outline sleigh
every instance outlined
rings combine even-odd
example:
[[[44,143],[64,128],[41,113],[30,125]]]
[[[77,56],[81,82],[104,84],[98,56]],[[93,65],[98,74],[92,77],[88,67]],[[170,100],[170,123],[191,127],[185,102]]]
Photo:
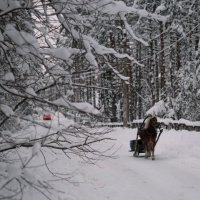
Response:
[[[138,157],[140,153],[145,153],[144,146],[144,145],[141,139],[137,139],[135,140],[131,140],[130,143],[130,152],[134,152],[134,154],[132,154],[136,157]]]
[[[140,153],[145,153],[145,156],[146,158],[151,156],[153,161],[155,159],[154,154],[154,149],[158,141],[163,130],[160,123],[157,123],[157,118],[155,117],[151,117],[150,115],[148,125],[146,128],[144,123],[147,118],[145,118],[142,124],[138,129],[137,133],[136,140],[131,140],[130,143],[130,152],[134,152],[133,155],[133,156],[138,157],[140,156]],[[152,146],[152,142],[153,140],[153,144]],[[154,122],[155,120],[155,124]],[[145,142],[145,146],[144,144]],[[145,148],[146,146],[146,150]]]

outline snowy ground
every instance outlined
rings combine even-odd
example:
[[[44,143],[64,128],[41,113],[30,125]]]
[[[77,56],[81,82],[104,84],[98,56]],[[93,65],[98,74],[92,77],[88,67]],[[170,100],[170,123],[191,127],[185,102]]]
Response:
[[[66,194],[59,193],[60,199],[65,200],[141,200],[198,200],[200,195],[200,153],[200,132],[195,132],[168,130],[164,130],[157,145],[155,153],[156,157],[155,161],[143,157],[135,158],[129,151],[129,142],[131,139],[135,139],[136,129],[115,128],[110,136],[117,139],[115,142],[117,147],[120,147],[116,154],[118,157],[115,159],[106,159],[97,163],[96,165],[89,165],[78,159],[71,159],[73,160],[64,159],[58,160],[52,164],[51,169],[65,171],[69,172],[69,168],[73,174],[73,183],[66,182],[56,183],[60,190],[64,190]],[[27,199],[40,199],[33,192]],[[107,143],[103,143],[100,145],[108,145]]]

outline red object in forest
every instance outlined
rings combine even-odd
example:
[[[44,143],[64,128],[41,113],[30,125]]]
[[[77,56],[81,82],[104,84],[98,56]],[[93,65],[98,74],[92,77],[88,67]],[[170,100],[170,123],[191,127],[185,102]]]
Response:
[[[43,116],[43,120],[52,120],[51,114],[44,114]]]

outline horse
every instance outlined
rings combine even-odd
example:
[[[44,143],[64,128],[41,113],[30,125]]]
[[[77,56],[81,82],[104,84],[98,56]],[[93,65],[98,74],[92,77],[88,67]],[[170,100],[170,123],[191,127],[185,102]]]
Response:
[[[156,129],[158,126],[158,122],[156,116],[150,116],[146,119],[144,128],[140,129],[138,129],[138,134],[140,137],[144,145],[145,157],[145,158],[152,157],[152,160],[155,160],[154,152],[156,143],[157,133]]]

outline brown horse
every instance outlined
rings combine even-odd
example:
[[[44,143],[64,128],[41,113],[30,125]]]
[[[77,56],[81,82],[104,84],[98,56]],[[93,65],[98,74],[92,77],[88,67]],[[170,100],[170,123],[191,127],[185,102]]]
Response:
[[[139,129],[138,132],[139,135],[144,145],[145,155],[146,158],[151,157],[152,157],[152,160],[155,160],[154,151],[156,143],[157,133],[156,128],[158,124],[157,119],[155,116],[150,116],[146,119],[145,124],[145,125],[143,129]]]

